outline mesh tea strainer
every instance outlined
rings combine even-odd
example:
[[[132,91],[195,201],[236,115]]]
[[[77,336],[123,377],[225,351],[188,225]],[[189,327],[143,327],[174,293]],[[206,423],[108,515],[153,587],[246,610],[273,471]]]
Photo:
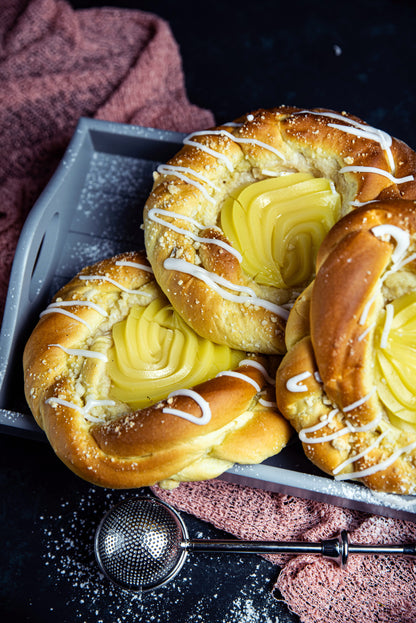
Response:
[[[201,539],[189,540],[187,529],[180,515],[169,505],[159,500],[148,497],[138,497],[128,499],[111,509],[103,518],[95,533],[95,553],[98,564],[106,577],[116,585],[125,590],[136,592],[144,592],[153,590],[167,583],[177,575],[182,567],[189,551],[197,552],[249,553],[262,553],[319,554],[335,562],[342,567],[346,566],[349,554],[398,554],[410,556],[416,556],[416,544],[396,545],[372,545],[350,544],[347,532],[343,530],[338,537],[317,543],[300,542],[252,541]]]

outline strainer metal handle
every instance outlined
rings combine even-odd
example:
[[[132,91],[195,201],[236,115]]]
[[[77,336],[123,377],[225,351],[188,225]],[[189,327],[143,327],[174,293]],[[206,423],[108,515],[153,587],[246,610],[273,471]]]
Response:
[[[189,551],[213,553],[215,552],[247,554],[318,554],[325,558],[333,561],[341,567],[346,567],[350,554],[372,555],[377,554],[399,554],[407,556],[416,556],[416,544],[396,545],[397,544],[381,545],[350,544],[348,532],[343,529],[337,537],[315,543],[300,541],[285,542],[271,541],[244,541],[222,540],[192,540],[180,545]]]

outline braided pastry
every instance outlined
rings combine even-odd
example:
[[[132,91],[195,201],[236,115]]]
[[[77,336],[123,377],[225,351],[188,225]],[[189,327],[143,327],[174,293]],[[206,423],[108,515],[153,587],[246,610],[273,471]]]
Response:
[[[339,480],[356,479],[375,490],[393,493],[416,494],[416,202],[398,199],[371,203],[352,212],[337,223],[329,233],[319,250],[316,279],[302,294],[291,311],[287,325],[286,338],[288,351],[277,372],[276,394],[279,408],[297,430],[307,455],[316,465]]]
[[[185,139],[183,149],[168,163],[157,168],[153,189],[144,209],[144,222],[146,251],[158,283],[175,308],[198,333],[216,342],[253,352],[283,353],[285,324],[291,304],[313,278],[316,253],[325,235],[336,221],[361,203],[380,198],[416,198],[416,155],[408,146],[348,114],[319,109],[307,111],[296,108],[282,107],[248,114],[236,121],[211,130],[193,133]]]
[[[158,483],[168,488],[181,480],[215,478],[235,462],[257,463],[280,451],[289,439],[291,427],[275,408],[273,380],[277,364],[270,358],[246,357],[245,353],[215,344],[195,334],[176,313],[158,287],[143,253],[126,253],[84,269],[68,284],[62,288],[40,319],[27,343],[24,353],[25,395],[35,418],[46,434],[57,455],[78,475],[95,484],[115,488],[139,487]]]

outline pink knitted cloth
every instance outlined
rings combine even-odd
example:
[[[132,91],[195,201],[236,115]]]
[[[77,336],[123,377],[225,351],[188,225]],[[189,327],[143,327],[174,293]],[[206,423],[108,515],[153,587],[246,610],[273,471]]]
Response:
[[[303,540],[313,542],[336,536],[342,528],[350,531],[351,543],[403,543],[416,541],[416,524],[370,515],[317,502],[240,486],[219,480],[196,483],[182,483],[176,490],[164,491],[157,487],[152,488],[155,494],[178,509],[192,514],[241,539],[256,540]],[[416,561],[400,556],[351,556],[347,568],[342,571],[332,562],[313,555],[288,556],[281,555],[267,558],[282,567],[277,579],[275,589],[293,612],[297,614],[303,623],[412,623],[416,622],[416,601],[414,597],[416,584]]]
[[[11,264],[18,237],[26,215],[56,167],[81,115],[114,121],[188,132],[215,124],[211,113],[190,104],[186,95],[179,51],[167,24],[156,16],[136,10],[94,9],[75,11],[63,0],[4,0],[1,5],[0,35],[0,129],[2,144],[0,163],[0,318],[3,309]],[[409,523],[373,517],[319,503],[214,481],[205,483],[183,484],[175,491],[167,492],[154,488],[157,494],[177,507],[241,538],[315,540],[332,536],[344,527],[352,532],[352,540],[373,543],[385,541],[403,542],[416,539],[416,526]],[[275,557],[274,562],[283,567],[276,585],[289,606],[305,623],[360,622],[415,622],[416,606],[413,596],[416,578],[413,562],[402,558],[356,557],[345,571],[340,571],[330,562],[312,557]]]
[[[81,116],[187,132],[215,124],[212,114],[189,103],[185,92],[183,71],[178,47],[167,24],[158,17],[141,11],[104,8],[75,11],[63,0],[2,0],[0,11],[0,239],[0,319],[3,311],[11,265],[18,237],[27,214],[59,162]]]

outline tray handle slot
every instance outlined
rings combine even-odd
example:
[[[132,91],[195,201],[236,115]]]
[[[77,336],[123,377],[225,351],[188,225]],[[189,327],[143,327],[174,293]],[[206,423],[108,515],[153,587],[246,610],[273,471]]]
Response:
[[[41,294],[44,288],[45,284],[49,283],[49,279],[55,267],[59,244],[60,214],[56,211],[51,217],[44,232],[40,237],[38,245],[31,249],[31,252],[28,258],[28,267],[27,274],[31,274],[28,290],[28,298],[31,303]]]
[[[21,234],[13,263],[9,289],[3,321],[0,345],[0,407],[8,405],[21,380],[21,356],[25,342],[33,325],[46,302],[49,292],[49,283],[64,237],[65,229],[61,213],[44,206],[35,206],[28,217]]]

